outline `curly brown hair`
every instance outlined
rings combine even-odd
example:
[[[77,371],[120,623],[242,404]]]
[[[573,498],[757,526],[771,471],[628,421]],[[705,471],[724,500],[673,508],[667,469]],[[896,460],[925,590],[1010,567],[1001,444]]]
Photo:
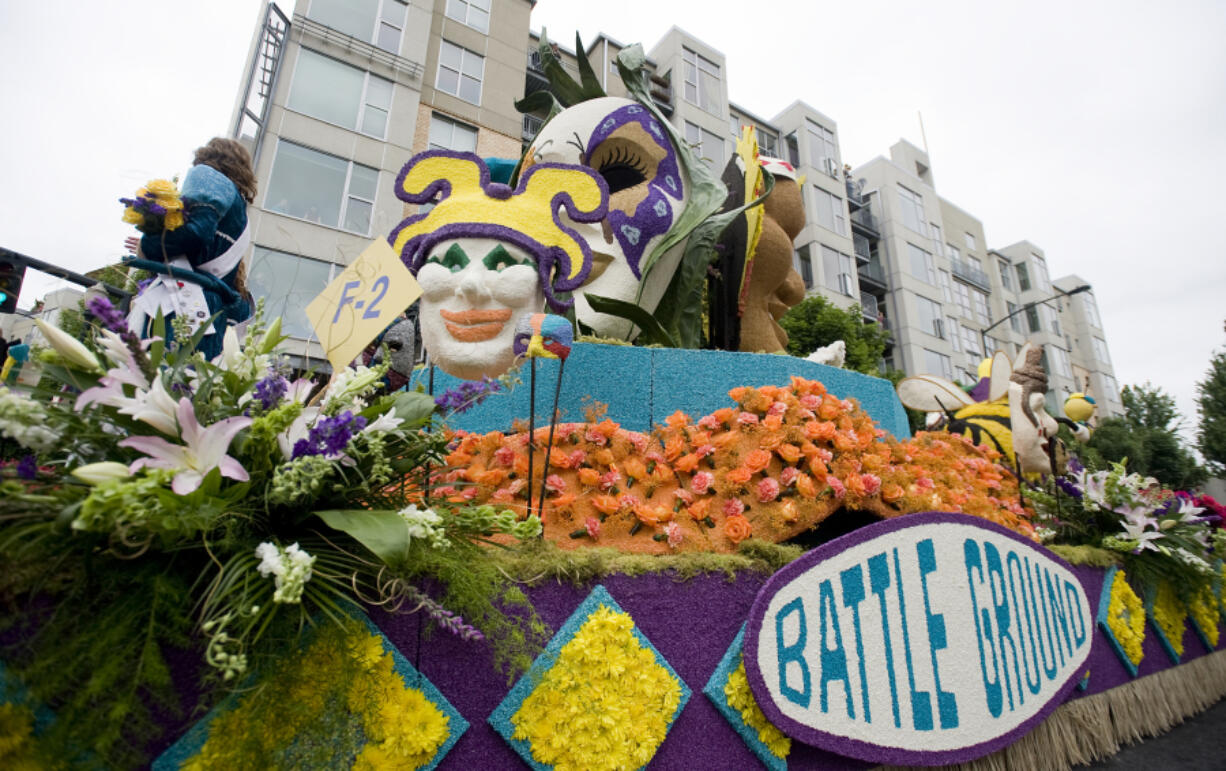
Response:
[[[215,137],[195,151],[193,165],[206,165],[222,173],[235,184],[243,198],[249,203],[253,203],[258,188],[250,154],[242,144],[235,140],[222,137]]]

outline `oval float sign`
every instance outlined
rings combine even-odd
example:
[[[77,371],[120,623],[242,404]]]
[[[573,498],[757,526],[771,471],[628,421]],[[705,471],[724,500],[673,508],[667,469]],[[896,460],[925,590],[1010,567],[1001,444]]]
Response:
[[[813,550],[774,575],[760,591],[751,610],[745,638],[744,659],[751,688],[766,716],[792,738],[844,755],[879,763],[932,765],[970,760],[1012,743],[1040,722],[1082,677],[1092,642],[1093,617],[1084,589],[1068,565],[1034,543],[984,520],[959,514],[930,513],[905,516],[868,526]]]

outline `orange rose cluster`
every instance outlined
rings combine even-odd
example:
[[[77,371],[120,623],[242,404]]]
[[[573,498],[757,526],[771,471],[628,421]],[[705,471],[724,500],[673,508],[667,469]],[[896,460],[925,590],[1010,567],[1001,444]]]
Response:
[[[566,548],[599,545],[635,552],[732,551],[749,536],[779,543],[815,527],[840,508],[867,511],[884,518],[920,511],[955,511],[985,518],[1034,538],[1029,511],[1021,507],[1016,480],[999,464],[997,452],[950,433],[923,433],[901,442],[883,432],[855,401],[831,396],[820,382],[793,377],[789,386],[740,387],[728,392],[734,403],[696,421],[677,411],[649,435],[625,430],[612,421],[558,424],[545,475],[546,426],[534,432],[532,502],[528,502],[528,433],[457,434],[445,468],[434,478],[432,493],[458,502],[489,503],[521,512],[537,511],[543,486],[545,537]]]

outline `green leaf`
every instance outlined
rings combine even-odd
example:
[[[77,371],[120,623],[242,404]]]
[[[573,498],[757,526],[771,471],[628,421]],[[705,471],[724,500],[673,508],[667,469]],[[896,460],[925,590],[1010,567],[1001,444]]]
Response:
[[[393,405],[395,416],[402,419],[410,426],[415,426],[425,423],[434,412],[436,405],[433,397],[423,392],[411,391],[403,391],[396,395]]]
[[[543,110],[551,118],[563,109],[555,96],[546,89],[528,94],[522,99],[515,101],[514,105],[520,113],[530,113]]]
[[[315,512],[328,526],[351,536],[390,566],[398,565],[406,561],[410,542],[409,531],[404,520],[396,511],[388,510],[332,510]]]
[[[640,331],[635,343],[642,345],[658,344],[674,348],[678,347],[669,332],[647,311],[637,304],[617,299],[586,293],[585,297],[593,310],[626,319],[638,326]]]

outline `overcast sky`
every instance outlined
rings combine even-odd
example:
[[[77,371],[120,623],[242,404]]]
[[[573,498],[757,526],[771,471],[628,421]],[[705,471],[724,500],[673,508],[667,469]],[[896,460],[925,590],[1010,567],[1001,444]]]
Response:
[[[921,112],[937,191],[982,221],[991,247],[1027,239],[1045,249],[1052,278],[1075,272],[1094,286],[1119,384],[1152,382],[1174,395],[1189,427],[1195,424],[1194,390],[1214,349],[1226,345],[1226,194],[1226,2],[825,2],[768,0],[726,11],[710,1],[620,0],[610,3],[540,0],[531,23],[569,46],[577,29],[587,41],[600,32],[649,49],[676,24],[726,54],[730,99],[767,120],[799,98],[838,122],[842,159],[856,166],[882,154],[900,137],[924,146],[917,114]],[[0,72],[0,100],[8,116],[0,130],[0,245],[80,271],[114,262],[128,233],[117,200],[151,178],[185,173],[193,149],[213,135],[227,133],[251,35],[264,6],[255,0],[156,3],[104,0],[72,4],[0,3],[0,44],[8,63]],[[56,282],[30,277],[20,303],[26,307]]]

